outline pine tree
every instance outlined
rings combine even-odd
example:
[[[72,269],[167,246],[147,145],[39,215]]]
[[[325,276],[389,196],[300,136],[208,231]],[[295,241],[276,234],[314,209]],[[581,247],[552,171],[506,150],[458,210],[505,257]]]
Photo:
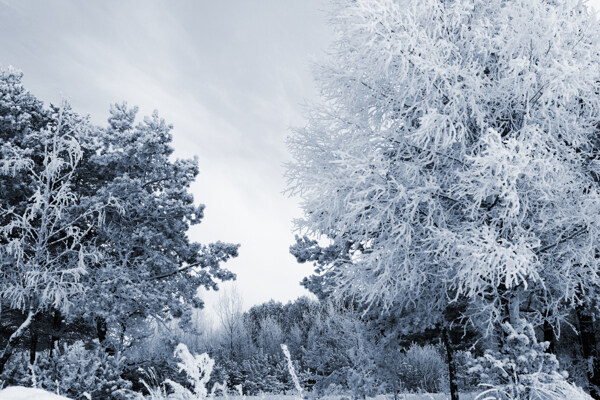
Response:
[[[96,326],[99,340],[108,339],[111,326],[121,331],[113,341],[124,340],[128,326],[133,320],[178,318],[183,325],[189,322],[192,308],[202,307],[202,302],[196,295],[199,287],[218,289],[217,282],[236,278],[220,264],[237,255],[239,245],[219,242],[208,244],[193,243],[187,235],[190,226],[202,221],[204,206],[195,204],[189,189],[198,173],[197,160],[173,160],[171,127],[155,114],[135,126],[136,108],[128,108],[125,104],[112,106],[107,129],[95,126],[65,105],[44,108],[41,102],[23,88],[20,72],[11,69],[0,71],[0,269],[0,298],[3,315],[8,310],[21,317],[0,358],[0,371],[24,333],[39,316],[55,320],[55,333],[63,322],[85,321]],[[82,329],[82,336],[90,329]]]

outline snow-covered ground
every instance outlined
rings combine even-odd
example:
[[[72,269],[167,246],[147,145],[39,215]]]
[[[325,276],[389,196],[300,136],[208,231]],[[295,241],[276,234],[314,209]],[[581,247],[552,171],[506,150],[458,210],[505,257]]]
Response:
[[[0,391],[0,400],[71,400],[67,398],[45,391],[41,389],[33,388],[19,387],[15,386],[13,387],[9,387],[5,389]]]

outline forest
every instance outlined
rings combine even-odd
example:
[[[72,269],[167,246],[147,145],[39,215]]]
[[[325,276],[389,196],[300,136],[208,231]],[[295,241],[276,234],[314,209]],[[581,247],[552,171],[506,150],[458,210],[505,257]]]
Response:
[[[240,243],[191,241],[188,231],[203,221],[205,208],[191,188],[200,172],[197,158],[183,159],[174,156],[173,137],[178,131],[157,113],[139,118],[139,109],[124,102],[110,105],[108,121],[100,126],[65,102],[46,105],[23,84],[23,73],[12,67],[0,69],[0,389],[0,399],[34,398],[51,392],[63,399],[192,399],[278,396],[303,399],[429,398],[519,400],[600,399],[599,307],[600,295],[600,28],[595,11],[586,2],[571,0],[336,0],[330,21],[336,36],[326,61],[313,68],[320,99],[306,108],[306,123],[286,134],[291,161],[285,166],[286,195],[298,200],[303,215],[294,221],[295,241],[288,248],[298,263],[311,265],[314,272],[299,282],[310,294],[285,303],[272,300],[246,309],[226,263],[240,255]],[[220,290],[214,322],[210,322],[200,292]]]

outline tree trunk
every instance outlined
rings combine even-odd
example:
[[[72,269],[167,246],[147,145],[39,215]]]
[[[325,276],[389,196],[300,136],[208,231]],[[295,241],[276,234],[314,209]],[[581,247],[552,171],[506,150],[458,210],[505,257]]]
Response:
[[[0,374],[3,372],[7,362],[11,356],[16,346],[21,339],[26,329],[30,326],[34,316],[35,316],[35,313],[31,307],[25,320],[19,327],[10,337],[0,357]]]
[[[515,291],[510,298],[509,303],[509,320],[512,327],[516,329],[521,326],[520,311],[520,298],[519,293]]]
[[[54,348],[58,344],[60,339],[59,338],[58,333],[60,330],[62,326],[62,316],[60,312],[61,311],[56,310],[54,311],[53,320],[53,329],[51,338],[50,351],[50,357],[52,357]]]
[[[456,371],[452,356],[453,352],[448,331],[445,327],[442,330],[442,339],[445,346],[446,351],[447,359],[450,393],[451,400],[459,400],[458,388],[455,377],[456,375]]]
[[[579,333],[581,346],[584,359],[588,360],[587,376],[588,376],[590,395],[595,399],[600,399],[600,360],[598,359],[597,344],[595,333],[594,322],[592,316],[586,313],[581,308],[577,308],[577,316],[579,324]]]
[[[37,351],[38,337],[37,333],[30,327],[29,331],[30,331],[31,338],[30,336],[29,358],[29,362],[31,366],[35,364]]]
[[[503,348],[506,344],[507,333],[504,326],[507,322],[515,329],[520,329],[522,322],[520,316],[520,296],[518,292],[519,291],[506,289],[502,283],[498,288],[498,291],[500,295],[500,313],[501,317],[499,321],[496,321],[495,326],[497,341],[496,345],[499,349]]]
[[[496,345],[498,350],[504,347],[506,343],[506,338],[507,334],[504,326],[507,322],[513,325],[513,321],[510,319],[515,319],[514,311],[515,302],[513,298],[513,294],[510,290],[506,288],[504,284],[500,284],[497,289],[498,291],[500,304],[500,318],[495,322],[496,338]]]
[[[106,321],[102,318],[97,318],[96,321],[97,335],[98,339],[101,344],[106,340],[107,334],[107,326]]]
[[[126,331],[126,324],[122,322],[119,324],[121,325],[120,340],[121,349],[123,349],[125,333]]]
[[[555,354],[555,338],[553,329],[549,322],[546,320],[544,321],[543,330],[544,337],[543,339],[544,341],[549,343],[549,345],[547,349],[546,350],[547,353],[550,353]]]
[[[100,343],[104,348],[107,354],[113,356],[117,353],[114,347],[114,343],[108,343],[106,342],[108,330],[108,327],[105,319],[101,318],[97,318],[96,320],[97,336]]]

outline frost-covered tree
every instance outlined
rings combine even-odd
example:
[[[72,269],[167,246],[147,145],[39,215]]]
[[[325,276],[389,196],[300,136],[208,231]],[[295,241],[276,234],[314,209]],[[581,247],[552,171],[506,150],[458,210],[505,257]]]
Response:
[[[0,374],[16,345],[32,322],[36,315],[52,310],[68,313],[79,295],[85,291],[82,279],[90,262],[100,262],[101,254],[97,248],[85,241],[86,236],[101,224],[105,207],[109,205],[111,199],[106,203],[91,203],[81,212],[73,214],[74,207],[79,199],[73,189],[75,173],[83,154],[78,142],[68,129],[69,124],[62,118],[68,118],[68,114],[59,113],[55,127],[35,133],[35,140],[43,149],[40,155],[6,141],[0,148],[0,174],[4,177],[19,178],[28,183],[33,193],[21,207],[0,208],[0,292],[0,298],[5,299],[9,307],[25,312],[26,318],[8,340],[0,357]],[[38,164],[34,156],[42,156]]]
[[[516,327],[524,314],[537,325],[546,319],[556,327],[567,309],[586,303],[597,287],[597,262],[600,214],[597,124],[600,119],[600,29],[592,11],[582,1],[524,0],[459,1],[421,0],[342,1],[334,18],[338,36],[330,62],[317,70],[323,101],[310,111],[308,124],[289,139],[295,161],[289,165],[290,193],[302,196],[304,216],[296,226],[317,241],[301,237],[292,249],[300,261],[315,261],[318,276],[307,282],[337,295],[351,295],[367,303],[439,312],[456,299],[465,298],[472,304],[468,315],[491,333],[507,318]]]
[[[271,355],[277,354],[277,350],[281,351],[280,345],[284,342],[284,338],[282,328],[276,320],[269,316],[268,316],[261,321],[260,322],[260,329],[258,337],[258,342],[259,346],[266,354]]]
[[[220,267],[220,263],[237,255],[239,245],[218,242],[207,245],[191,241],[187,235],[190,226],[201,223],[204,206],[195,204],[189,189],[198,173],[197,160],[172,159],[172,127],[155,113],[136,125],[135,118],[138,108],[128,108],[126,104],[111,106],[108,128],[94,130],[94,135],[85,139],[91,149],[79,176],[79,185],[91,201],[103,201],[110,197],[116,198],[120,209],[114,208],[105,214],[105,224],[89,239],[101,244],[104,254],[103,262],[93,266],[87,282],[90,288],[89,297],[80,314],[97,320],[100,339],[106,335],[106,329],[116,325],[123,335],[129,320],[150,317],[162,319],[173,317],[181,318],[182,323],[190,322],[192,307],[202,307],[202,300],[196,296],[198,287],[217,289],[217,280],[228,280],[236,277],[229,271]]]
[[[78,321],[97,326],[98,339],[104,341],[113,327],[121,334],[112,335],[124,341],[127,327],[131,320],[180,318],[181,323],[188,322],[193,307],[202,307],[202,302],[196,295],[199,287],[217,289],[217,281],[235,278],[231,272],[221,267],[221,263],[237,255],[238,245],[219,242],[208,244],[195,243],[186,236],[190,226],[202,220],[204,207],[196,204],[189,188],[198,173],[196,160],[173,159],[171,127],[156,114],[135,124],[136,109],[121,105],[111,107],[108,128],[100,128],[74,113],[68,106],[47,108],[23,87],[20,72],[10,69],[0,71],[0,267],[1,322],[6,328],[6,310],[14,311],[19,321],[12,334],[22,335],[24,329],[16,329],[23,323],[30,324],[43,314],[53,314],[56,323]],[[82,330],[81,335],[89,335],[90,328]],[[5,351],[2,360],[11,354]]]
[[[243,312],[243,300],[237,288],[233,287],[224,291],[219,297],[216,307],[216,311],[223,340],[226,344],[229,354],[230,359],[235,359],[237,362],[241,352],[242,344],[239,339],[243,336],[244,327],[242,318]]]

